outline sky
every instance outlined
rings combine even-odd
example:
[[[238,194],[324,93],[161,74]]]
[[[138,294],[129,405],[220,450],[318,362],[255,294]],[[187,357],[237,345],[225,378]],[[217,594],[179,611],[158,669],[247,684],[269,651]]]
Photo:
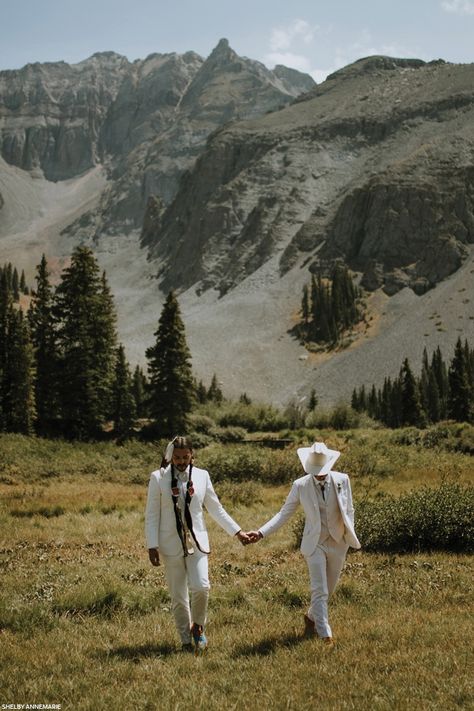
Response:
[[[415,57],[427,61],[440,58],[455,63],[474,62],[474,0],[261,0],[113,0],[0,0],[0,69],[17,69],[28,63],[64,60],[69,63],[77,63],[97,52],[112,50],[133,60],[142,59],[152,53],[185,52],[191,50],[207,57],[221,38],[226,37],[237,54],[261,61],[270,68],[280,63],[311,74],[318,83],[330,73],[362,57],[378,54],[400,57]]]

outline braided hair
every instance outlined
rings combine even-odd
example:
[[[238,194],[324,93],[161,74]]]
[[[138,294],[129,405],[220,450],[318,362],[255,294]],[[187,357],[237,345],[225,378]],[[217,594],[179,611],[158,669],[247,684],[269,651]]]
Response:
[[[193,454],[193,446],[191,441],[189,437],[183,436],[175,436],[169,444],[174,446],[172,448],[181,449],[189,449]],[[172,460],[167,458],[165,453],[162,458],[160,468],[164,468],[169,465]]]

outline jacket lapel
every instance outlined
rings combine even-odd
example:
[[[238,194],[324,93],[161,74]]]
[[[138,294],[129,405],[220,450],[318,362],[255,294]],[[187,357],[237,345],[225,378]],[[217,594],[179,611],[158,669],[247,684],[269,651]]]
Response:
[[[308,475],[308,479],[305,485],[306,492],[308,497],[312,504],[316,509],[319,515],[319,505],[315,488],[312,475]]]

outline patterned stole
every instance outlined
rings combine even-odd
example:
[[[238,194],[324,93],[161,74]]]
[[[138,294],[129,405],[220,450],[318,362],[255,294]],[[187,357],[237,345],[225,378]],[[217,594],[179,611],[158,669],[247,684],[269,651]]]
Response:
[[[192,516],[190,510],[190,506],[191,498],[194,493],[192,478],[192,463],[190,464],[189,477],[186,487],[184,517],[184,522],[182,517],[181,510],[178,503],[179,499],[180,489],[173,464],[171,462],[171,488],[177,531],[182,544],[184,556],[193,555],[194,549],[189,535],[190,533],[197,547],[202,553],[208,554],[211,552],[202,549],[197,539],[193,529]]]

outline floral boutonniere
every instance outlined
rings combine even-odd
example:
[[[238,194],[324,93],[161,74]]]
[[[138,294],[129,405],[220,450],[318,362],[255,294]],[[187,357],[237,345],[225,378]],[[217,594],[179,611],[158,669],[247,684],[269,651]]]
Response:
[[[190,498],[191,497],[195,494],[194,489],[193,482],[189,480],[187,490],[189,494]]]
[[[342,490],[342,486],[340,482],[338,482],[337,485],[337,490],[338,494],[340,494]]]

